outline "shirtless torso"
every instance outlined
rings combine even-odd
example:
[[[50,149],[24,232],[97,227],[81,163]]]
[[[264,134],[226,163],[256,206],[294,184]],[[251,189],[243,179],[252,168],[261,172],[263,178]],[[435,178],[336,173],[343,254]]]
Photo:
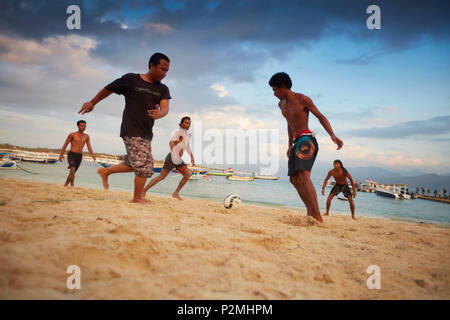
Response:
[[[326,131],[330,134],[332,141],[336,143],[338,147],[338,151],[343,145],[343,141],[337,138],[334,134],[330,124],[324,115],[319,111],[310,98],[305,95],[291,91],[289,91],[286,98],[280,100],[279,104],[282,114],[287,121],[288,127],[288,134],[289,138],[287,156],[289,157],[294,137],[299,133],[305,130],[309,130],[308,124],[309,118],[309,112],[313,113],[318,119]]]
[[[347,178],[348,172],[346,176],[342,168],[338,168],[340,169],[333,169],[329,171],[328,175],[333,177],[338,185],[342,185],[347,183]]]
[[[68,138],[71,144],[70,151],[71,152],[80,153],[84,152],[83,151],[84,146],[89,139],[89,135],[76,131],[78,132],[73,132],[69,134]]]

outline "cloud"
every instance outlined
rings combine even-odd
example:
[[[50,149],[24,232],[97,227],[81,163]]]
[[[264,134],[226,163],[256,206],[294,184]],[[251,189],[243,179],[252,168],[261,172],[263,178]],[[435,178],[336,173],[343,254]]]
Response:
[[[184,61],[184,66],[173,73],[187,78],[218,75],[239,82],[254,82],[256,70],[271,58],[282,60],[295,48],[306,48],[325,38],[344,35],[358,43],[372,43],[376,53],[355,53],[356,57],[336,60],[341,63],[366,65],[381,55],[394,51],[403,50],[425,38],[437,41],[449,39],[448,24],[450,18],[449,1],[399,0],[395,1],[381,0],[376,3],[381,7],[382,30],[368,30],[365,25],[366,9],[372,2],[368,0],[355,1],[345,0],[333,2],[323,0],[313,1],[265,1],[263,6],[258,0],[238,1],[215,1],[192,0],[170,3],[163,1],[158,2],[130,1],[82,1],[78,0],[44,1],[28,1],[2,0],[0,15],[0,27],[3,33],[17,37],[39,40],[69,33],[65,25],[66,14],[65,10],[69,4],[78,4],[82,11],[82,29],[75,34],[101,39],[94,53],[114,64],[124,64],[130,67],[142,66],[142,56],[158,48],[177,58],[172,61]]]
[[[428,120],[420,120],[404,122],[392,126],[384,127],[379,127],[356,129],[345,132],[347,135],[370,138],[381,139],[397,139],[414,136],[427,136],[445,134],[450,133],[450,116],[438,116],[440,117],[435,117]]]
[[[170,25],[159,23],[155,23],[147,22],[149,23],[144,23],[144,26],[146,30],[151,32],[163,34],[167,34],[173,31],[172,27],[168,26]]]
[[[435,167],[440,165],[440,162],[427,156],[415,156],[408,153],[400,152],[385,152],[346,140],[342,151],[346,153],[338,155],[345,163],[349,163],[351,165],[360,165],[362,162],[366,166],[374,165],[384,167]],[[321,158],[331,160],[336,158],[336,145],[327,137],[319,138],[320,154]]]
[[[33,68],[37,68],[57,76],[71,76],[83,80],[87,80],[101,76],[101,72],[95,68],[97,61],[90,56],[90,52],[95,49],[98,43],[95,39],[88,37],[82,37],[77,35],[59,36],[45,38],[41,41],[21,39],[10,37],[0,34],[0,60],[20,67]]]
[[[220,98],[222,98],[230,95],[228,91],[226,90],[224,86],[215,84],[214,84],[209,88],[212,88]]]

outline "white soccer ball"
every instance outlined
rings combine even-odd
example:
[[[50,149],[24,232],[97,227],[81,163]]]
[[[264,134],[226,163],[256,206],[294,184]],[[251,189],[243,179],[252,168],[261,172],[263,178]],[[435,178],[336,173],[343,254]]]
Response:
[[[224,200],[224,207],[227,209],[231,209],[232,207],[236,207],[241,204],[241,200],[238,195],[234,194],[230,195],[227,195]]]

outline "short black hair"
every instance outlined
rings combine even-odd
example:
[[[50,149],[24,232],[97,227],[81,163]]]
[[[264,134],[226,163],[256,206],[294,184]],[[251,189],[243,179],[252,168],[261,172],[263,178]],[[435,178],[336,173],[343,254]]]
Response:
[[[190,120],[192,119],[188,116],[184,116],[181,120],[180,123],[180,127],[182,123],[186,120]]]
[[[159,53],[154,53],[150,58],[149,60],[148,67],[150,70],[150,66],[152,63],[155,67],[159,65],[161,59],[165,60],[168,62],[170,62],[170,60],[165,54]]]
[[[272,87],[275,87],[280,88],[284,85],[285,85],[287,89],[291,89],[292,85],[292,83],[291,79],[287,73],[283,72],[279,72],[279,73],[274,74],[269,81],[269,85]]]
[[[86,121],[84,120],[79,120],[78,122],[77,120],[77,125],[78,127],[80,123],[85,123],[86,125]]]

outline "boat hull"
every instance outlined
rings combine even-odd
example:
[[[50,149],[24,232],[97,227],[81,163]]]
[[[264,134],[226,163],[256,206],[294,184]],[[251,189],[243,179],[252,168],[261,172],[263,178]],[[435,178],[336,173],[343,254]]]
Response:
[[[376,194],[380,196],[396,199],[397,199],[397,196],[396,195],[385,191],[377,190],[376,189]]]
[[[233,181],[242,181],[246,182],[253,181],[254,179],[254,177],[245,177],[231,176],[227,176],[226,179]]]

